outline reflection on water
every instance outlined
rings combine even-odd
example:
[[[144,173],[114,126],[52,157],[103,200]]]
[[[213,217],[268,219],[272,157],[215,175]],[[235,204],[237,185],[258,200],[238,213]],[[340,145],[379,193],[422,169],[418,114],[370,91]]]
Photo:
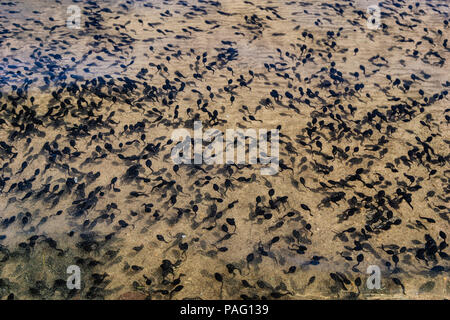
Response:
[[[448,5],[445,1],[381,2],[381,26],[376,30],[367,29],[367,4],[362,1],[319,2],[183,1],[110,1],[95,2],[43,1],[14,1],[0,5],[0,88],[0,206],[0,297],[24,299],[203,299],[269,298],[274,299],[335,298],[344,299],[415,298],[440,299],[449,297],[448,272],[448,119]],[[261,165],[175,165],[171,158],[173,130],[192,127],[194,119],[202,122],[204,129],[219,129],[280,129],[280,171],[274,176],[260,175]],[[81,7],[81,29],[67,28],[67,8],[71,3]],[[67,289],[68,266],[78,266],[81,271],[81,289]]]

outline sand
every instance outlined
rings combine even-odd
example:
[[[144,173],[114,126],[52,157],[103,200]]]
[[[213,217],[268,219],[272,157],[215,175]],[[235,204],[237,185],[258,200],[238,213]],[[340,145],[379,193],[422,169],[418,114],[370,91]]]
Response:
[[[246,298],[315,299],[441,299],[449,297],[447,248],[440,232],[448,233],[449,143],[447,104],[449,50],[443,44],[448,34],[448,1],[381,2],[381,27],[371,31],[359,11],[365,14],[369,1],[338,1],[334,8],[325,1],[254,1],[220,1],[103,1],[96,6],[82,4],[80,30],[66,27],[68,1],[13,1],[15,6],[0,6],[0,23],[4,32],[0,41],[0,66],[1,110],[0,139],[13,147],[14,157],[1,148],[1,178],[9,177],[0,195],[1,222],[15,215],[17,221],[1,228],[0,298],[7,298],[12,292],[17,299],[233,299]],[[187,164],[174,171],[168,141],[176,128],[190,128],[196,113],[206,131],[211,116],[197,105],[200,98],[210,113],[217,109],[220,122],[212,127],[220,131],[242,128],[280,129],[280,158],[289,168],[270,176],[260,175],[260,164],[243,167],[202,164],[199,169]],[[383,222],[372,223],[376,195],[382,189],[390,199],[399,199],[398,188],[411,194],[410,206],[405,200],[396,206],[379,206]],[[268,207],[270,189],[275,190],[272,199],[287,196],[287,202],[270,211],[272,218],[255,217],[256,196]],[[81,289],[69,291],[65,285],[69,265],[81,267]],[[381,271],[381,289],[369,289],[366,284],[368,266],[377,265]],[[151,155],[152,171],[145,164],[146,159],[124,160],[118,156],[144,155],[149,144],[161,144],[160,151]],[[418,250],[426,247],[426,235],[445,247],[422,260],[416,258]],[[97,189],[95,205],[76,217],[76,202]],[[54,150],[81,151],[80,157],[56,156],[54,162],[43,148],[48,141]],[[415,147],[422,152],[429,136],[430,160],[409,158],[408,152]],[[31,178],[36,169],[41,169],[29,189],[8,191],[12,185]],[[138,162],[141,166],[139,175],[151,181],[124,178],[127,169]],[[38,118],[33,132],[12,137],[13,130],[25,131],[13,123],[26,124]],[[183,81],[186,89],[170,99],[164,86],[167,80],[178,89]],[[390,115],[393,105],[407,105],[413,115]],[[361,179],[333,187],[331,181],[346,180],[362,167]],[[182,189],[158,187],[158,177],[174,181]],[[176,265],[167,277],[163,277],[161,266],[165,258]],[[351,198],[356,197],[358,212],[344,220],[341,215],[353,206]],[[92,81],[99,77],[115,83],[102,86],[100,96]],[[386,115],[388,121],[366,119],[375,109]],[[343,83],[332,83],[330,69],[342,72]],[[323,201],[337,191],[346,193],[337,203]],[[158,98],[150,98],[144,83],[157,88]],[[82,235],[95,242],[90,248],[81,248]],[[82,123],[90,128],[86,134],[72,135]],[[54,193],[35,198],[47,183]],[[143,130],[124,130],[124,125],[146,124]],[[136,87],[125,93],[124,80],[136,81]],[[8,96],[17,97],[17,86],[25,91],[15,104]],[[81,88],[75,94],[67,91],[71,81]],[[330,173],[314,169],[318,163],[331,167]],[[225,91],[229,78],[238,86],[230,92]],[[384,231],[382,226],[399,218],[401,222]],[[214,205],[223,216],[208,218]],[[308,247],[302,255],[291,249],[298,245]],[[182,291],[172,291],[177,285],[170,282],[179,277]],[[343,156],[333,152],[333,147],[350,150]],[[368,238],[360,231],[368,225],[373,229]],[[75,192],[78,185],[85,183],[85,195]],[[68,178],[77,179],[71,190],[65,185]],[[278,101],[269,94],[274,89],[283,97]],[[223,285],[215,280],[214,273],[223,274]],[[353,227],[356,231],[345,233],[346,239],[336,235]],[[365,87],[356,94],[354,86],[362,82]],[[56,240],[57,249],[50,247],[48,238]],[[143,192],[142,197],[130,197],[132,191]],[[233,49],[238,55],[231,61],[222,58],[231,56]],[[25,107],[36,113],[24,118]],[[118,192],[109,183],[116,176]],[[118,220],[126,221],[130,225],[121,229]],[[363,250],[354,250],[356,241],[362,243]],[[234,218],[236,228],[227,223],[226,218]],[[180,250],[179,243],[188,243],[188,250]],[[320,97],[307,97],[307,88]],[[170,204],[170,196],[177,195],[176,205]],[[365,257],[355,269],[359,253]],[[113,152],[107,151],[104,143],[112,144]],[[403,81],[397,87],[391,83],[398,78]],[[309,138],[307,127],[317,129]],[[239,269],[229,273],[228,263]],[[85,162],[104,153],[107,157]],[[250,178],[250,182],[239,182],[238,177]],[[360,138],[368,128],[374,133]],[[225,179],[232,181],[232,187],[225,187]],[[253,253],[255,259],[248,264],[248,255]],[[154,206],[146,213],[144,203]],[[39,236],[31,247],[29,238]],[[88,102],[76,105],[81,96]],[[351,129],[343,133],[342,122]],[[29,191],[34,191],[29,198],[21,200]],[[247,84],[239,85],[241,74]],[[28,223],[21,221],[29,211]],[[23,161],[29,165],[20,173]],[[178,209],[187,211],[177,218]],[[399,258],[396,269],[392,256]],[[349,103],[357,110],[350,114]],[[231,238],[219,242],[227,233]],[[333,130],[324,127],[333,122]],[[220,229],[228,224],[228,233]],[[286,273],[294,265],[296,272]],[[406,90],[404,80],[411,82]],[[194,216],[193,205],[199,206]],[[280,240],[270,245],[275,236]],[[404,288],[394,282],[400,280]]]

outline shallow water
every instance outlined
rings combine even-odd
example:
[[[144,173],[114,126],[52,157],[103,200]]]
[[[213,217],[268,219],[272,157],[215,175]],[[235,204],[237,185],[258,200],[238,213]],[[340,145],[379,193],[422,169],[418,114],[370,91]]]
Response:
[[[382,27],[375,31],[366,27],[366,1],[338,1],[333,9],[326,1],[221,1],[121,1],[81,2],[81,29],[67,28],[67,8],[73,1],[14,1],[0,5],[0,90],[0,142],[0,208],[0,298],[30,299],[237,299],[241,298],[322,299],[449,298],[448,270],[449,176],[448,50],[444,41],[448,33],[448,1],[380,2]],[[176,142],[169,141],[175,128],[192,128],[193,119],[202,121],[204,129],[274,129],[280,126],[280,172],[271,176],[260,175],[261,165],[180,165],[178,171],[169,155]],[[66,288],[67,269],[71,264],[81,268],[81,290]],[[366,284],[368,266],[377,266],[381,273],[381,288],[371,290]],[[139,163],[138,173],[126,175],[129,168]],[[169,268],[162,267],[164,259],[172,262]],[[270,96],[275,89],[283,98]],[[216,272],[223,276],[222,283],[216,280]],[[365,84],[357,93],[355,84]],[[210,120],[217,109],[217,119]]]

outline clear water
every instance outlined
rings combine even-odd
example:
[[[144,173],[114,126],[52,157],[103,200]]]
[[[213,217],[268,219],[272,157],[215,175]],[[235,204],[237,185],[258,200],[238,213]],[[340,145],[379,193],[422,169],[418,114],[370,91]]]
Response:
[[[0,298],[35,299],[237,299],[242,298],[319,299],[440,299],[449,297],[447,241],[449,221],[448,194],[449,183],[448,122],[448,50],[443,43],[448,34],[448,1],[431,1],[381,2],[383,29],[368,30],[364,14],[369,3],[362,1],[338,1],[331,7],[328,1],[126,1],[77,2],[45,1],[13,1],[0,5],[0,88],[0,141],[1,190],[0,197]],[[288,168],[272,176],[261,176],[259,166],[183,165],[174,171],[169,140],[175,128],[190,128],[193,119],[201,119],[206,129],[214,109],[220,122],[213,127],[221,131],[240,128],[273,129],[280,125],[280,158]],[[66,288],[67,268],[73,264],[81,269],[81,290]],[[81,8],[81,29],[67,28],[67,7],[73,3]],[[380,268],[380,289],[367,286],[369,265]],[[170,96],[166,81],[178,89],[184,81],[185,90]],[[138,163],[139,178],[127,177],[127,170]],[[387,117],[368,120],[368,114],[376,110]],[[330,76],[334,68],[344,81],[334,83]],[[281,198],[288,200],[272,209],[270,202]],[[275,90],[284,97],[278,101],[269,94]],[[361,82],[365,87],[358,93],[350,94]],[[173,186],[159,185],[163,181],[176,181]],[[229,78],[236,87],[226,91]],[[395,107],[410,112],[393,114]],[[169,260],[172,266],[162,268],[163,260]],[[229,47],[239,54],[232,60]],[[148,145],[161,143],[157,152]],[[258,205],[267,215],[256,214]],[[216,280],[216,272],[223,276],[222,283]],[[99,76],[108,83],[100,87]],[[153,97],[148,86],[157,88]],[[423,152],[421,161],[414,155]],[[355,179],[356,169],[363,169]]]

